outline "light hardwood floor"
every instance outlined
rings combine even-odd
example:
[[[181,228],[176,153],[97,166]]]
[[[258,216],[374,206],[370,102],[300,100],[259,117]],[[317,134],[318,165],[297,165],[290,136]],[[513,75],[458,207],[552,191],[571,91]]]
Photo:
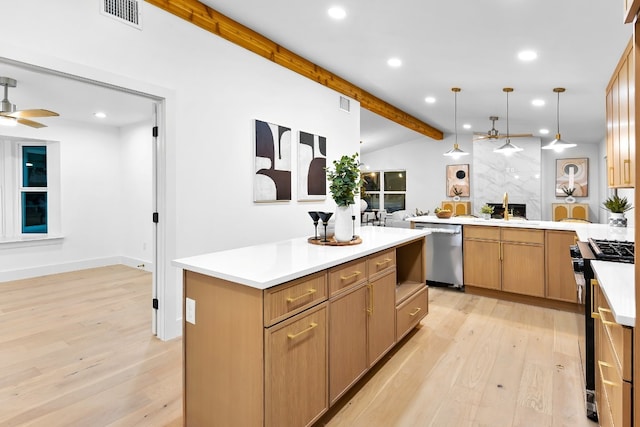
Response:
[[[112,266],[0,284],[0,426],[76,426],[89,427],[112,426],[149,426],[182,425],[181,341],[162,342],[151,335],[151,274],[123,266]]]
[[[161,342],[150,335],[151,278],[148,273],[122,266],[114,266],[0,284],[0,426],[178,426],[182,424],[181,341]],[[389,355],[334,408],[318,422],[318,426],[596,426],[584,417],[583,381],[579,349],[582,333],[580,315],[469,295],[456,291],[430,288],[430,313],[418,329]]]

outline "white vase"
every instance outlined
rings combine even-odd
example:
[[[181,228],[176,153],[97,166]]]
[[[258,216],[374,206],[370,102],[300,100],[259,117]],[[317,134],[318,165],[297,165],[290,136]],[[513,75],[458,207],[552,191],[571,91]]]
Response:
[[[363,199],[360,199],[360,211],[361,213],[365,211],[367,209],[368,205],[367,201]]]
[[[627,220],[624,213],[615,213],[611,212],[610,214],[609,221],[609,225],[613,227],[627,227]]]
[[[568,196],[565,198],[565,202],[569,204],[571,204],[575,203],[576,199],[572,196]]]
[[[347,206],[337,206],[335,216],[335,223],[334,238],[339,242],[349,242],[353,237],[353,230],[352,207],[351,205]]]

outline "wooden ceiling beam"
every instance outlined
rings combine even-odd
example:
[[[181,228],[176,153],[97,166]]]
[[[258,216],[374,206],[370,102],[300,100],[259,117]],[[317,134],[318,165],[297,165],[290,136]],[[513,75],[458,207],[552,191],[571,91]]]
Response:
[[[443,140],[443,132],[422,121],[342,78],[283,47],[251,29],[237,22],[196,0],[144,0],[149,3],[190,22],[208,31],[280,65],[360,102],[362,107],[399,124],[436,140]]]

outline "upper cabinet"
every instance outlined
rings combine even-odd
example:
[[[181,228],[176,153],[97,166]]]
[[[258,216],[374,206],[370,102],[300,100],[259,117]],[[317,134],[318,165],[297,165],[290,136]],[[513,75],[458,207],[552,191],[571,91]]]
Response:
[[[606,91],[607,152],[607,174],[608,186],[612,188],[635,188],[635,134],[636,130],[635,123],[635,47],[632,39],[627,46],[614,72]]]
[[[632,23],[640,10],[640,0],[624,0],[624,24]]]

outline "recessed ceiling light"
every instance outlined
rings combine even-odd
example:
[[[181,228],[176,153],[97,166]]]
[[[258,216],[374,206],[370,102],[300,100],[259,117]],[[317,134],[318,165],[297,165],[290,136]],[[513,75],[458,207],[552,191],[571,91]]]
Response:
[[[469,124],[463,124],[463,128],[466,129],[471,129],[472,126]]]
[[[393,57],[395,58],[390,58],[387,62],[388,65],[395,68],[399,67],[402,65],[402,61],[398,58],[397,58]]]
[[[435,97],[429,96],[425,98],[425,102],[431,104],[435,103],[436,101]]]
[[[539,133],[544,135],[549,134],[549,130],[545,128],[543,128],[539,130]]]
[[[535,99],[530,103],[535,106],[543,106],[545,105],[545,101],[542,99]]]
[[[106,113],[102,112],[96,112],[95,114],[94,112],[94,116],[97,118],[98,118],[102,119],[107,117]]]
[[[531,61],[537,58],[537,54],[535,51],[529,50],[525,50],[518,53],[518,58],[523,61]]]
[[[328,11],[329,16],[334,19],[339,20],[344,19],[346,16],[346,12],[343,8],[338,6],[333,6],[335,7],[331,7]]]

